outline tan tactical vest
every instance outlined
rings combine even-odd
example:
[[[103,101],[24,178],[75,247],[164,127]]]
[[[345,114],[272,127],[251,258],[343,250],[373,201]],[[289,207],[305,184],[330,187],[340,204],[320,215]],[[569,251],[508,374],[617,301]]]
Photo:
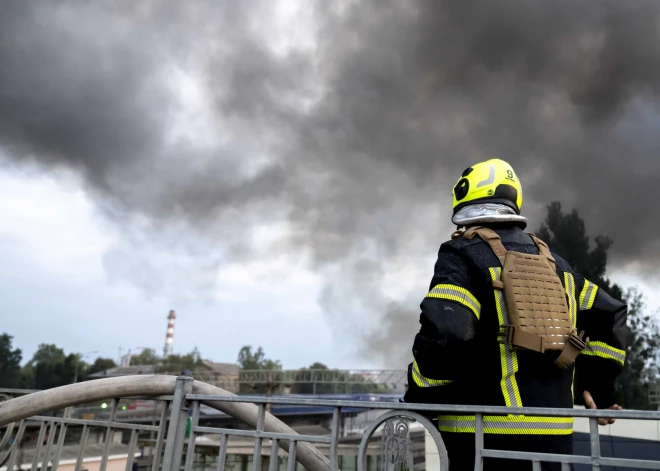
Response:
[[[547,351],[562,351],[555,363],[564,369],[571,365],[587,342],[582,340],[583,333],[577,336],[570,314],[565,290],[557,273],[555,261],[547,245],[541,240],[530,234],[539,251],[539,255],[529,254],[505,250],[498,234],[492,230],[481,226],[470,228],[464,232],[456,232],[452,237],[462,237],[468,239],[478,236],[490,246],[502,265],[501,281],[493,280],[493,288],[503,291],[509,322],[499,334],[503,343],[508,343],[519,349],[527,349],[543,353]]]

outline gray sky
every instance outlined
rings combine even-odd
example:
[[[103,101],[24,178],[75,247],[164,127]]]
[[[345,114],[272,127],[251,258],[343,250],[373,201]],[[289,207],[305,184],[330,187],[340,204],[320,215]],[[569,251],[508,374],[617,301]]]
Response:
[[[231,361],[242,343],[262,344],[289,367],[320,360],[344,366],[404,363],[417,322],[417,306],[426,291],[438,245],[449,235],[450,190],[459,172],[474,162],[496,156],[511,161],[524,184],[526,213],[537,228],[546,204],[555,199],[580,210],[592,231],[613,237],[612,262],[618,276],[657,278],[658,240],[649,236],[659,227],[652,193],[660,173],[657,103],[660,74],[658,2],[582,1],[372,1],[313,2],[293,1],[105,2],[8,0],[0,17],[0,147],[5,200],[2,214],[4,309],[10,311],[17,341],[29,352],[42,340],[79,350],[100,344],[161,347],[167,309],[180,311],[175,342],[181,350],[197,345],[204,355]]]

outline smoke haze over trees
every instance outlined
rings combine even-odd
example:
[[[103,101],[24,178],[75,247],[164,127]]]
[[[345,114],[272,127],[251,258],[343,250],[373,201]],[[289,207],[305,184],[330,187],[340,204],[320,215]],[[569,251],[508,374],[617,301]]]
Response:
[[[348,2],[302,2],[286,8],[270,0],[223,1],[103,2],[6,0],[0,18],[0,157],[3,166],[23,172],[26,168],[47,172],[72,171],[103,214],[123,234],[123,244],[106,254],[104,264],[109,276],[130,281],[149,293],[172,292],[193,298],[213,292],[218,268],[229,262],[259,260],[274,256],[304,263],[322,278],[319,300],[331,325],[340,333],[351,332],[351,342],[401,368],[400,347],[409,343],[410,324],[416,324],[416,309],[432,269],[430,257],[450,232],[450,190],[459,173],[470,164],[493,156],[513,164],[525,187],[525,214],[539,223],[546,203],[557,199],[579,210],[591,229],[619,242],[610,248],[610,268],[633,266],[656,277],[660,243],[652,236],[659,230],[652,193],[660,174],[657,104],[660,87],[660,3],[654,0],[554,1],[367,0]],[[158,270],[164,257],[177,269]],[[146,245],[154,254],[138,254],[136,248]]]

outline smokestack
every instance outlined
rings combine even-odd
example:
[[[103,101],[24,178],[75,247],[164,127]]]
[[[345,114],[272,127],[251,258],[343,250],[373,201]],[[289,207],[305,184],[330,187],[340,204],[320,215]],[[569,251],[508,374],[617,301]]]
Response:
[[[166,336],[166,340],[164,348],[164,358],[169,357],[173,352],[173,346],[174,324],[175,318],[176,318],[174,310],[170,310],[168,318],[168,324]]]

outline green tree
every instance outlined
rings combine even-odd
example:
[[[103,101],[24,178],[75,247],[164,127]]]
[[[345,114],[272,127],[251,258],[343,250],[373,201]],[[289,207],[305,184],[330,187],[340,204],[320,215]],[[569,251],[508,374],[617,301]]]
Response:
[[[547,217],[537,233],[556,253],[566,259],[578,273],[597,284],[614,298],[627,302],[629,308],[627,342],[626,362],[622,372],[617,379],[617,392],[619,404],[626,408],[645,409],[651,408],[648,399],[648,391],[651,384],[658,380],[658,356],[660,345],[660,331],[654,317],[646,312],[642,296],[635,287],[624,292],[621,287],[611,282],[606,276],[607,266],[607,253],[612,244],[612,240],[605,236],[598,236],[593,239],[595,247],[591,247],[585,224],[575,209],[568,214],[563,213],[559,202],[553,202],[548,207]]]
[[[37,389],[47,389],[73,383],[76,376],[76,370],[78,367],[78,380],[84,379],[85,375],[86,365],[80,359],[80,355],[76,354],[72,354],[66,355],[63,350],[55,345],[49,344],[41,344],[26,367],[24,373],[24,377],[26,381],[33,380],[33,387]]]
[[[243,346],[239,352],[237,361],[241,370],[281,370],[282,366],[279,360],[273,360],[265,358],[265,354],[261,346],[257,350],[253,352],[251,346]]]
[[[139,354],[131,356],[130,363],[131,366],[138,365],[155,365],[160,364],[161,360],[156,353],[155,349],[145,348]]]
[[[198,351],[196,349],[189,353],[184,355],[173,354],[169,356],[161,362],[157,369],[158,372],[176,373],[177,374],[185,370],[189,370],[194,373],[195,370],[203,366],[203,361],[200,356]]]
[[[277,360],[273,360],[266,358],[262,347],[258,347],[257,351],[253,351],[251,346],[243,346],[239,352],[237,362],[242,371],[266,370],[269,371],[282,371],[282,364]],[[239,392],[244,393],[265,393],[267,390],[267,384],[253,384],[241,383],[239,387]],[[277,379],[273,376],[273,380]]]
[[[94,362],[87,370],[87,374],[90,375],[99,372],[114,368],[117,366],[114,360],[108,358],[104,358],[98,357]]]
[[[630,409],[652,409],[656,406],[649,403],[649,390],[652,385],[656,385],[660,371],[660,364],[658,356],[660,345],[660,331],[656,317],[647,312],[642,294],[635,288],[626,290],[625,296],[628,306],[628,327],[626,363],[622,372],[617,381],[617,396],[621,404]]]
[[[21,369],[22,353],[20,349],[13,349],[13,337],[5,333],[5,334],[0,335],[0,387],[9,388],[17,388],[21,386],[22,379],[21,374]]]

